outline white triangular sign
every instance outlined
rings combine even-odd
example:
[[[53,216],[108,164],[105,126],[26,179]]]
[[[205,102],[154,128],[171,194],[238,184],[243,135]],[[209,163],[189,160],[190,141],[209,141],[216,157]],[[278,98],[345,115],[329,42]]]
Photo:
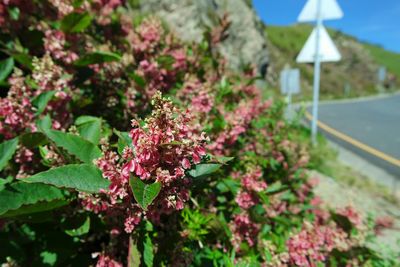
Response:
[[[321,1],[321,10],[321,19],[324,20],[335,19],[339,19],[343,17],[343,13],[340,7],[336,1],[337,0],[308,0],[308,1],[304,7],[298,18],[299,23],[300,22],[305,22],[314,21],[318,19],[318,1]]]
[[[329,36],[325,28],[321,25],[320,32],[320,44],[319,54],[321,62],[335,62],[341,60],[341,56],[338,50],[332,40]],[[295,62],[302,63],[311,63],[315,61],[316,45],[316,29],[315,27],[312,33],[298,56]]]

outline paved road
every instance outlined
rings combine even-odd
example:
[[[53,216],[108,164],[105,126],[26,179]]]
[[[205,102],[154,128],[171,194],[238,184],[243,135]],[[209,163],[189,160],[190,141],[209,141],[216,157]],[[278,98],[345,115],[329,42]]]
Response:
[[[335,103],[321,104],[319,110],[319,120],[331,127],[363,143],[384,153],[393,158],[400,160],[400,94],[391,96],[361,101],[347,102],[339,102]],[[328,137],[340,143],[375,164],[379,165],[400,179],[400,167],[396,166],[352,146],[328,134]]]

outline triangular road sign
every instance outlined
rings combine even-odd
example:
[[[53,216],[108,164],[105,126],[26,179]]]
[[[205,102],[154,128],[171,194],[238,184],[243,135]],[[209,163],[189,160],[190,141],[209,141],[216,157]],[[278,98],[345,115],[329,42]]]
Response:
[[[299,23],[300,22],[304,22],[315,21],[318,19],[318,1],[321,1],[321,10],[321,19],[324,20],[335,19],[339,19],[343,17],[343,13],[340,7],[336,1],[337,0],[308,0],[308,1],[304,7],[298,18]]]
[[[322,25],[320,31],[320,35],[319,54],[321,62],[335,62],[341,60],[341,56],[339,52],[326,30]],[[298,56],[295,62],[302,63],[311,63],[315,61],[316,45],[316,29],[315,27],[312,33]]]

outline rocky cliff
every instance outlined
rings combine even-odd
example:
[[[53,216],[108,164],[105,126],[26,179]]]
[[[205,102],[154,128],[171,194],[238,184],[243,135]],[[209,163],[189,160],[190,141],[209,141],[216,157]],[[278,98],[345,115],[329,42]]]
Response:
[[[208,28],[214,28],[223,19],[226,13],[230,25],[226,33],[226,37],[218,46],[218,50],[228,60],[228,64],[234,69],[238,69],[248,64],[254,64],[258,69],[260,74],[265,76],[269,62],[269,56],[261,22],[254,12],[251,6],[251,1],[243,0],[146,0],[141,2],[140,7],[143,12],[155,14],[163,19],[178,36],[184,40],[199,42],[202,40],[204,31]]]

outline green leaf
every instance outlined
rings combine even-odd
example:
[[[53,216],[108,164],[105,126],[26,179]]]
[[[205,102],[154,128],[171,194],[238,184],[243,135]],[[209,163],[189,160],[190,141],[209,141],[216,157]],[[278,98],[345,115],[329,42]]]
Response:
[[[86,1],[84,0],[74,0],[72,4],[74,8],[78,8]]]
[[[46,137],[43,133],[39,132],[36,132],[32,133],[26,133],[20,136],[19,139],[22,145],[28,148],[34,148],[45,144],[48,142]]]
[[[148,234],[147,233],[144,244],[144,251],[143,256],[145,265],[148,267],[152,267],[153,265],[154,255],[153,250],[153,246],[152,241]]]
[[[61,24],[61,30],[68,33],[72,33],[81,32],[83,31],[90,25],[92,20],[92,16],[87,13],[78,13],[74,12],[69,14],[62,19]]]
[[[46,130],[45,133],[49,139],[53,141],[56,145],[63,148],[71,154],[76,156],[77,158],[86,163],[92,163],[94,159],[100,158],[102,154],[100,149],[94,144],[79,136],[72,134],[54,130]]]
[[[38,128],[39,131],[44,132],[45,132],[51,129],[52,125],[51,117],[48,113],[46,116],[41,119],[37,120],[36,124]]]
[[[5,178],[0,178],[0,191],[4,189],[6,185],[12,182],[13,181],[13,177],[12,176],[8,176],[8,177],[4,179]]]
[[[52,99],[56,92],[54,91],[46,91],[48,92],[44,92],[36,97],[32,100],[32,104],[37,108],[36,115],[40,115],[45,109],[49,101]]]
[[[349,218],[340,214],[334,213],[332,211],[331,215],[332,219],[336,222],[338,226],[342,228],[346,233],[350,233],[353,228],[353,225],[349,219]]]
[[[188,174],[194,178],[197,178],[209,175],[217,171],[222,165],[223,164],[210,163],[206,163],[204,164],[200,164],[196,165],[194,169],[188,171]]]
[[[141,259],[141,255],[138,249],[137,244],[131,235],[129,239],[128,263],[128,267],[140,267]]]
[[[19,19],[20,15],[20,9],[17,7],[9,7],[8,10],[9,15],[11,19],[17,21]]]
[[[96,145],[99,143],[101,135],[101,130],[102,122],[100,118],[89,116],[82,116],[78,117],[75,123],[80,134],[80,136]]]
[[[33,214],[52,210],[62,207],[69,204],[69,201],[64,199],[58,199],[60,200],[55,200],[48,202],[40,202],[33,204],[29,205],[25,205],[18,209],[9,211],[2,215],[0,216],[5,218],[8,217],[13,217]]]
[[[84,220],[83,224],[76,228],[75,229],[65,230],[65,233],[73,237],[80,236],[81,236],[88,233],[90,229],[90,218],[89,216]]]
[[[11,54],[15,61],[17,61],[17,62],[31,70],[33,69],[32,61],[32,57],[30,55],[23,53],[13,53]]]
[[[17,148],[18,144],[18,138],[15,138],[4,142],[0,144],[0,172],[6,166],[8,162],[13,156]]]
[[[102,189],[107,190],[110,184],[110,183],[107,179],[103,178],[101,171],[92,164],[72,164],[48,170],[20,180],[27,183],[41,183],[53,185],[60,188],[67,188],[74,189],[78,191],[93,193],[98,193]]]
[[[0,191],[0,216],[8,212],[13,212],[13,215],[17,215],[20,208],[26,205],[30,205],[37,204],[40,202],[50,202],[56,200],[63,200],[64,198],[63,192],[59,189],[52,186],[41,184],[29,184],[22,182],[15,182],[17,183],[10,184],[4,189]],[[24,213],[26,213],[24,209]]]
[[[139,87],[144,88],[146,85],[146,80],[141,76],[133,72],[132,73],[128,73],[128,76],[135,81],[135,82]]]
[[[11,57],[8,58],[4,60],[0,61],[0,81],[2,81],[6,79],[12,71],[14,66],[14,59]]]
[[[108,62],[119,61],[121,60],[121,56],[117,54],[111,52],[107,52],[98,51],[91,53],[85,55],[73,63],[77,66],[84,67],[82,66],[87,66],[92,64],[96,64]]]
[[[163,68],[168,69],[166,70],[171,70],[173,65],[175,62],[175,60],[173,56],[169,55],[163,55],[161,56],[160,56],[156,59],[158,64]]]
[[[118,152],[121,156],[125,147],[129,146],[132,147],[132,140],[129,136],[129,133],[127,132],[121,132],[115,129],[114,128],[114,133],[119,137],[118,140],[118,145],[117,143],[118,148]]]
[[[233,157],[217,156],[212,156],[218,163],[225,164],[228,162],[233,160],[235,158]]]
[[[130,180],[130,185],[135,199],[139,205],[142,209],[147,210],[147,208],[153,201],[158,195],[161,189],[161,183],[157,182],[152,183],[154,184],[145,184],[140,178],[136,177],[131,177]]]
[[[54,266],[57,261],[57,253],[52,252],[48,251],[44,251],[40,253],[41,259],[42,257],[42,262],[47,265]]]

